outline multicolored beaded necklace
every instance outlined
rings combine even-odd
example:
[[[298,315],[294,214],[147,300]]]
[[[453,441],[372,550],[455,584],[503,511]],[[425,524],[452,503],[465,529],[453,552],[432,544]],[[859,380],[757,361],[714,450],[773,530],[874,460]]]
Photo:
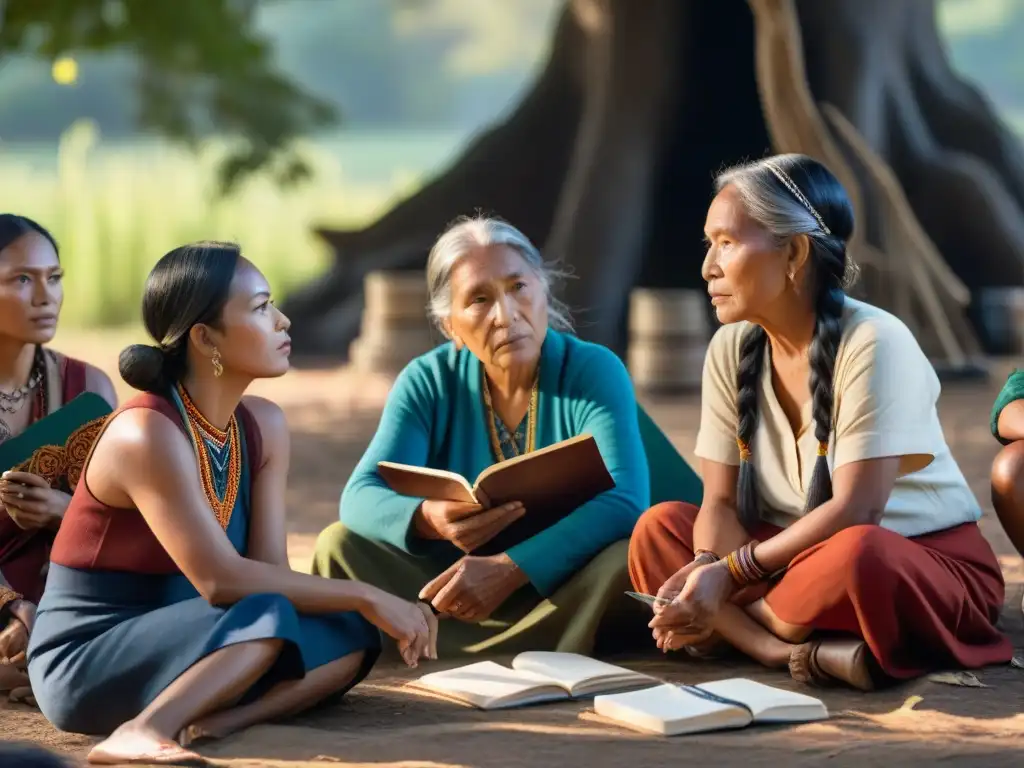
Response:
[[[194,404],[183,386],[179,383],[172,392],[177,406],[180,410],[195,452],[205,495],[222,528],[226,530],[230,522],[239,489],[242,468],[241,443],[237,418],[232,414],[226,431],[222,431],[208,421]]]
[[[527,415],[524,420],[526,427],[524,441],[522,433],[523,423],[512,434],[494,410],[486,374],[482,371],[482,390],[492,451],[497,462],[532,452],[536,449],[536,427],[539,390],[539,368],[534,381]],[[507,455],[504,446],[508,446],[511,456]]]

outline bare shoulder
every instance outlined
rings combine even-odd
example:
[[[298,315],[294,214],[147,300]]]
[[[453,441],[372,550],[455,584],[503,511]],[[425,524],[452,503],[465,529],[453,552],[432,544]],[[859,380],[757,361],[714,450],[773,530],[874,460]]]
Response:
[[[112,458],[136,467],[139,461],[162,460],[183,452],[188,447],[185,436],[180,427],[164,414],[151,408],[137,407],[115,413],[96,444],[95,453],[97,457]]]
[[[287,420],[282,408],[276,403],[263,397],[246,395],[242,400],[242,404],[247,408],[254,418],[266,445],[268,440],[272,442],[279,439],[288,437],[288,427]]]
[[[172,496],[187,484],[182,481],[187,478],[198,479],[192,448],[180,427],[164,414],[152,409],[139,407],[126,409],[114,415],[95,445],[86,470],[86,481],[92,493],[105,503],[118,508],[136,507],[137,494],[142,488]]]
[[[97,394],[104,398],[113,408],[117,408],[117,396],[115,388],[111,379],[103,370],[89,363],[85,363],[85,390]]]
[[[112,408],[117,408],[117,394],[114,386],[109,376],[102,370],[96,366],[65,354],[55,349],[47,347],[47,351],[61,366],[67,361],[72,361],[82,366],[84,370],[84,391],[99,395],[110,404]]]

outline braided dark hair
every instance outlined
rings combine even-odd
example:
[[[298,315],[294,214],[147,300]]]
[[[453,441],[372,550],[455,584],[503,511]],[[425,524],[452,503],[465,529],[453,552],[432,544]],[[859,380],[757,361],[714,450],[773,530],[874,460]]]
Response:
[[[833,421],[833,383],[835,363],[842,332],[841,320],[846,288],[857,272],[847,260],[846,245],[854,227],[854,214],[844,188],[825,166],[806,156],[790,154],[772,157],[723,172],[715,182],[718,191],[729,185],[736,189],[748,214],[775,237],[780,245],[795,235],[807,235],[810,245],[811,278],[815,297],[816,324],[808,355],[815,436],[818,442],[818,454],[808,489],[805,508],[809,512],[833,496],[827,456]],[[758,421],[758,391],[768,339],[763,327],[754,324],[743,336],[737,378],[737,439],[741,459],[737,491],[737,509],[742,524],[751,532],[761,519],[761,504],[750,450]]]

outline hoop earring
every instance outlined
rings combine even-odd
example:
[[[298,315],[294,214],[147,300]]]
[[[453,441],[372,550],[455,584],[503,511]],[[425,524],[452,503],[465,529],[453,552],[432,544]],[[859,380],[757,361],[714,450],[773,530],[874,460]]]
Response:
[[[218,349],[214,347],[211,359],[215,377],[220,377],[223,373],[223,367],[221,361],[220,353]]]

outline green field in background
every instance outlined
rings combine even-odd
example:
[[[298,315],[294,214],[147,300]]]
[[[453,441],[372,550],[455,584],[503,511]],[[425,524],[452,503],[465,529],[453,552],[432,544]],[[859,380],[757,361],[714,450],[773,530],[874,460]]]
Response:
[[[336,138],[306,145],[302,149],[316,170],[315,178],[295,189],[281,189],[265,179],[253,180],[235,195],[221,200],[213,194],[215,171],[224,147],[213,144],[197,155],[158,142],[106,145],[88,122],[69,128],[57,152],[0,143],[0,211],[21,213],[35,218],[53,231],[61,245],[67,275],[63,325],[69,329],[138,324],[141,294],[146,274],[161,255],[177,245],[201,239],[226,239],[240,242],[246,255],[265,272],[279,298],[322,271],[331,257],[325,245],[310,232],[318,224],[352,229],[369,223],[415,189],[456,155],[468,136],[457,132],[375,132],[371,134],[339,134]],[[1006,116],[1014,130],[1024,136],[1024,114]]]
[[[213,193],[216,167],[224,149],[213,144],[197,156],[156,142],[106,146],[89,123],[79,123],[67,131],[58,152],[0,143],[0,211],[27,214],[51,229],[59,241],[66,271],[64,325],[83,328],[137,323],[144,278],[158,258],[176,245],[202,239],[226,239],[240,242],[246,255],[266,273],[279,297],[319,273],[330,260],[329,250],[310,232],[315,225],[349,228],[365,225],[414,190],[456,151],[462,137],[451,134],[380,133],[348,136],[302,147],[316,171],[314,179],[294,189],[280,189],[266,179],[254,180],[230,198],[219,199]]]

